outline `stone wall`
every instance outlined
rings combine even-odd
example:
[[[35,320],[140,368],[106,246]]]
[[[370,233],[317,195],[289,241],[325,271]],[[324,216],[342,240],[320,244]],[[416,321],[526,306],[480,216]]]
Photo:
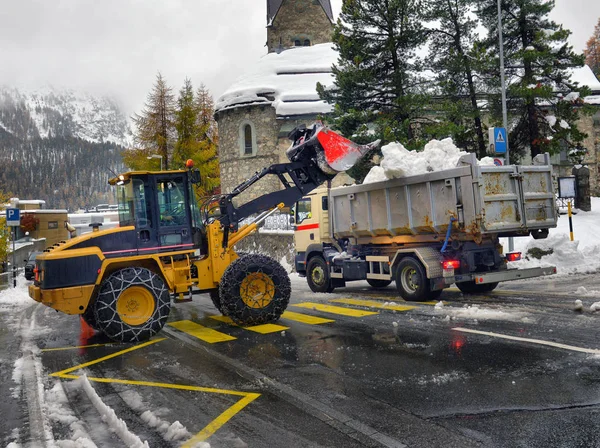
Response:
[[[300,40],[303,46],[304,40],[308,39],[311,45],[330,42],[332,37],[333,26],[318,0],[284,0],[272,24],[267,27],[267,43],[269,52],[274,52],[283,49],[293,47],[295,40]]]
[[[247,237],[235,246],[236,251],[240,252],[255,253],[259,253],[270,256],[279,262],[287,268],[292,269],[294,265],[294,249],[293,232],[288,233],[255,233]],[[285,262],[281,261],[285,258]]]

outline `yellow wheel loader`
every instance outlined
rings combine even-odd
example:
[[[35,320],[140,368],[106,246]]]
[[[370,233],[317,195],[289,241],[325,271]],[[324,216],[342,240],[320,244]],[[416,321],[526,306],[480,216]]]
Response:
[[[290,135],[292,145],[286,154],[291,162],[267,167],[228,193],[210,199],[200,206],[195,201],[194,185],[201,181],[199,173],[189,161],[185,170],[125,173],[109,181],[117,190],[120,225],[117,229],[101,230],[101,224],[91,223],[93,231],[47,249],[36,258],[35,281],[29,288],[29,295],[35,300],[64,313],[81,315],[89,325],[116,341],[137,342],[146,340],[161,330],[167,321],[172,303],[191,300],[193,294],[208,293],[217,309],[240,325],[255,325],[277,320],[288,306],[291,290],[288,274],[278,262],[264,255],[252,254],[239,257],[234,250],[234,245],[256,230],[261,222],[278,209],[293,206],[296,201],[325,182],[329,182],[339,172],[349,169],[375,145],[359,146],[317,123],[311,127],[299,126]],[[233,199],[267,175],[277,176],[282,183],[283,189],[266,194],[236,208]],[[252,216],[251,224],[239,225]]]

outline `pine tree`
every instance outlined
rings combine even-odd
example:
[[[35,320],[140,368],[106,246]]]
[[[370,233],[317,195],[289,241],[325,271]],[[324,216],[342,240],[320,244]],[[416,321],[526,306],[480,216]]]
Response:
[[[124,155],[124,162],[133,169],[149,169],[156,161],[147,159],[149,155],[157,154],[162,156],[162,161],[165,171],[169,167],[172,156],[176,130],[174,123],[174,117],[176,105],[172,90],[159,72],[152,90],[148,95],[147,101],[141,113],[133,116],[135,127],[134,137],[137,150],[129,151]]]
[[[587,42],[586,49],[584,53],[586,57],[586,63],[592,70],[595,75],[600,79],[600,20],[599,18],[598,23],[595,27],[593,34]]]
[[[511,163],[528,153],[532,156],[548,151],[552,153],[576,148],[587,135],[578,130],[576,123],[583,103],[582,99],[590,89],[580,88],[571,82],[569,69],[583,65],[583,56],[576,54],[566,40],[571,32],[547,18],[554,6],[554,0],[502,0],[502,17],[507,83],[510,135]],[[498,56],[498,21],[496,0],[480,0],[478,13],[489,33],[486,44],[490,54]],[[491,78],[499,81],[499,62],[496,71]],[[497,81],[491,88],[499,92],[500,87]],[[500,108],[497,101],[492,106],[497,112]],[[501,123],[497,114],[495,121]]]
[[[421,114],[425,98],[422,94],[421,61],[416,55],[416,49],[424,44],[426,36],[422,21],[422,2],[418,0],[344,0],[340,17],[334,28],[333,42],[339,53],[338,63],[333,69],[335,88],[329,91],[319,84],[318,90],[322,98],[335,105],[333,117],[336,126],[344,135],[353,135],[357,132],[366,131],[366,123],[377,123],[380,134],[387,140],[399,140],[410,146],[416,141],[415,125]]]
[[[427,19],[436,26],[430,31],[429,67],[435,75],[437,87],[437,111],[444,119],[437,122],[439,137],[445,137],[450,133],[458,147],[478,152],[479,157],[485,156],[487,147],[485,137],[479,98],[482,87],[477,80],[482,67],[487,61],[475,37],[475,31],[480,22],[471,13],[473,6],[477,4],[477,0],[430,0],[427,4]]]

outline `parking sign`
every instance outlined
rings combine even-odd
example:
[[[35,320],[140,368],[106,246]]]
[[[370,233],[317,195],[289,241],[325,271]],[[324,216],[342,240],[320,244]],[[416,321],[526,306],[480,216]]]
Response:
[[[6,209],[6,213],[7,225],[9,226],[16,227],[20,225],[20,210],[15,208],[8,208]]]

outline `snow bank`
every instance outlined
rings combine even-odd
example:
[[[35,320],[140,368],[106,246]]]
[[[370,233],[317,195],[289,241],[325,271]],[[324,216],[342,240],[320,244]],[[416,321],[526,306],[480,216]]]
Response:
[[[580,273],[593,273],[600,270],[600,198],[592,198],[592,212],[579,212],[573,216],[573,222],[575,241],[571,242],[569,235],[569,224],[568,217],[563,215],[559,217],[557,228],[551,229],[548,239],[535,240],[531,237],[514,238],[514,250],[523,254],[524,259],[517,262],[509,263],[509,268],[523,268],[543,266],[557,266],[558,275],[566,275]],[[552,251],[552,253],[544,256],[540,259],[535,259],[530,256],[526,259],[528,251],[535,248],[545,251]],[[506,252],[508,246],[506,238],[501,240]],[[596,291],[590,291],[588,295],[595,295]]]
[[[468,153],[459,149],[453,142],[451,138],[440,140],[433,140],[426,144],[423,151],[418,152],[408,150],[400,143],[392,143],[387,145],[382,148],[383,158],[379,166],[373,167],[363,182],[365,184],[384,181],[391,179],[428,173],[431,172],[455,168],[460,158]],[[479,162],[480,165],[493,165],[493,158],[486,157]]]
[[[512,310],[508,311],[495,309],[483,308],[478,305],[465,305],[461,308],[446,307],[441,301],[434,306],[434,313],[440,315],[445,315],[446,320],[467,319],[472,319],[476,321],[483,320],[495,320],[519,322],[530,322],[530,319],[527,313]]]

